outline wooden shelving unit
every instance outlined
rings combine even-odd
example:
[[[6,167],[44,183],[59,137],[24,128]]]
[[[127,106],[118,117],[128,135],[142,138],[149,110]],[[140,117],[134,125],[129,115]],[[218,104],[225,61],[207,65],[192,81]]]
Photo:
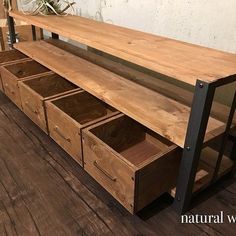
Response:
[[[71,82],[82,88],[112,106],[171,141],[177,145],[183,148],[190,112],[190,108],[176,101],[137,84],[100,67],[91,63],[86,62],[82,59],[55,46],[44,41],[35,41],[33,42],[24,42],[16,44],[15,48],[62,76]],[[210,118],[206,138],[207,141],[215,137],[214,132],[219,133],[225,125],[225,124],[213,118]]]
[[[136,64],[192,85],[196,84],[197,78],[207,82],[212,82],[226,77],[231,75],[236,74],[236,59],[235,55],[174,40],[117,26],[92,20],[77,16],[68,16],[64,17],[58,16],[49,16],[50,18],[38,15],[36,16],[26,15],[16,11],[12,11],[10,16],[55,33],[87,45]]]
[[[171,191],[175,196],[174,205],[177,211],[181,213],[187,210],[193,193],[205,187],[233,169],[234,163],[224,156],[224,149],[232,126],[236,102],[236,95],[233,100],[229,115],[225,114],[226,107],[213,101],[216,88],[236,81],[236,55],[186,43],[121,27],[99,22],[76,16],[68,16],[64,17],[56,16],[37,16],[25,15],[19,12],[14,11],[9,13],[9,27],[12,43],[15,42],[14,34],[13,17],[26,22],[34,27],[36,26],[52,32],[52,36],[55,40],[61,35],[137,65],[152,70],[161,76],[163,75],[195,87],[194,95],[187,92],[182,94],[181,89],[168,96],[171,89],[164,81],[152,89],[153,80],[150,76],[144,77],[142,73],[134,72],[134,76],[128,79],[124,76],[133,71],[124,66],[117,69],[115,63],[108,63],[97,59],[89,61],[91,56],[79,56],[67,49],[50,42],[44,41],[24,42],[15,44],[15,48],[100,99],[172,142],[183,149],[183,151],[176,190]],[[215,154],[215,165],[212,164],[212,150],[202,153],[208,142],[222,135],[219,154]],[[207,167],[201,171],[201,166]],[[145,82],[150,85],[144,87]]]

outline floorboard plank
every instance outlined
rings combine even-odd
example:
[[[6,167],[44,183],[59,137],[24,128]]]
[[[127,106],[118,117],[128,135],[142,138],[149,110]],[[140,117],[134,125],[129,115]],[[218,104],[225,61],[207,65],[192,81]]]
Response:
[[[87,174],[68,155],[34,124],[14,105],[0,92],[0,235],[98,235],[187,235],[219,235],[225,232],[229,235],[236,231],[234,225],[180,224],[180,218],[171,207],[172,198],[164,196],[157,200],[134,217],[130,214]],[[203,212],[209,213],[212,205],[215,212],[222,210],[229,214],[234,214],[236,202],[236,179],[230,179],[224,181],[209,191],[205,191],[206,199],[195,206],[190,213],[199,214]]]

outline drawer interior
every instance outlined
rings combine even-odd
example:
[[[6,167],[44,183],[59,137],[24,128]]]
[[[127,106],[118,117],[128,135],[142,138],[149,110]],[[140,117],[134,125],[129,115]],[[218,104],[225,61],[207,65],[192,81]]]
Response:
[[[126,116],[122,116],[94,128],[90,129],[93,134],[113,149],[120,154],[131,163],[136,166],[147,160],[155,155],[159,154],[167,149],[172,143],[138,123],[132,119]]]
[[[25,81],[24,80],[24,84],[31,88],[33,90],[41,96],[45,98],[48,97],[52,96],[78,88],[77,86],[60,76],[56,74],[50,74],[52,75],[47,75],[43,76],[33,79]]]
[[[24,61],[26,62],[21,62],[13,64],[4,67],[18,78],[22,78],[35,75],[46,72],[50,71],[50,70],[40,64],[35,61]]]
[[[23,59],[29,58],[24,54],[22,53],[17,50],[9,50],[11,51],[6,51],[0,52],[0,64],[4,64],[4,63],[13,61]]]
[[[89,122],[99,118],[103,117],[116,111],[116,110],[105,103],[94,97],[88,93],[86,92],[80,92],[75,94],[64,97],[54,101],[52,101],[53,104],[68,115],[78,122],[78,123],[82,125]]]

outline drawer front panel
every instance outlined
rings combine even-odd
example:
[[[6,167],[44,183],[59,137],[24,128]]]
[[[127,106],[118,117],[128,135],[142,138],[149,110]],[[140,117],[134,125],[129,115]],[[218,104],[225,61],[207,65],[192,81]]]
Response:
[[[4,89],[5,94],[10,98],[12,102],[14,102],[21,110],[22,108],[21,101],[21,97],[17,80],[12,79],[6,76],[2,76],[2,81]]]
[[[142,168],[138,171],[137,178],[138,185],[137,192],[137,197],[136,212],[142,209],[162,194],[170,191],[168,190],[172,189],[176,184],[181,157],[182,150],[174,145],[168,149],[163,155]]]
[[[71,156],[81,165],[83,165],[82,147],[81,143],[80,128],[79,124],[77,123],[71,118],[66,115],[52,104],[49,101],[45,103],[46,105],[47,120],[48,122],[49,135]]]
[[[134,208],[134,204],[135,172],[130,166],[123,161],[108,147],[101,142],[95,136],[86,129],[82,131],[83,139],[84,169],[99,183],[115,198],[128,210],[133,214]]]
[[[0,76],[0,91],[4,92],[3,87],[1,74]]]
[[[32,92],[33,91],[21,82],[19,82],[20,91],[22,98],[22,107],[25,114],[36,124],[45,132],[48,133],[45,114],[44,108],[44,105],[41,97],[36,94]]]

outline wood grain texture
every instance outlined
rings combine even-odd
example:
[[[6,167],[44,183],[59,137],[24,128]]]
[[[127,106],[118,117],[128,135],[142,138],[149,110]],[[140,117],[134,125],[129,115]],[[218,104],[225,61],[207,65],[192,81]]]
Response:
[[[22,80],[27,80],[42,75],[46,75],[52,72],[49,70],[35,61],[26,59],[27,60],[20,61],[16,61],[13,63],[5,65],[0,67],[1,74],[3,87],[5,94],[21,109],[22,109],[21,98],[18,82]]]
[[[13,102],[22,110],[21,99],[20,93],[18,85],[18,80],[14,78],[14,75],[12,78],[12,74],[3,67],[0,68],[1,72],[1,75],[3,88],[4,92],[11,100]]]
[[[2,18],[6,19],[7,15],[7,13],[5,9],[4,10],[3,2],[0,6],[0,19],[4,19]],[[12,0],[11,3],[12,9],[14,10],[18,10],[17,0]]]
[[[198,170],[196,174],[194,187],[193,189],[193,193],[195,193],[199,192],[205,188],[209,185],[213,176],[216,163],[217,162],[218,152],[213,149],[209,147],[207,147],[202,150],[200,164],[199,162]],[[221,177],[227,173],[232,169],[233,163],[227,156],[223,156],[222,162],[219,170],[218,177],[219,178]],[[174,198],[176,189],[175,188],[171,190],[171,194]]]
[[[165,195],[154,202],[137,215],[132,215],[127,211],[83,170],[51,139],[27,118],[7,97],[0,93],[0,201],[0,235],[6,236],[19,235],[62,235],[75,236],[82,235],[93,236],[98,234],[105,235],[129,236],[138,235],[173,235],[178,236],[187,235],[234,235],[236,228],[235,224],[228,225],[227,223],[221,224],[181,224],[179,217],[171,206],[172,200]],[[236,178],[227,178],[203,192],[195,200],[195,204],[189,214],[217,214],[222,210],[227,214],[234,215],[236,198]]]
[[[73,83],[127,115],[181,147],[183,147],[184,143],[189,116],[190,108],[178,102],[164,96],[159,93],[145,87],[137,84],[107,70],[91,63],[43,41],[38,41],[36,42],[24,42],[16,44],[15,47],[30,57],[59,74]],[[224,124],[216,119],[210,118],[207,133],[222,126]]]
[[[49,134],[60,146],[82,166],[83,166],[82,143],[81,133],[83,128],[110,117],[119,113],[115,110],[111,110],[108,105],[95,98],[89,94],[83,91],[78,91],[71,94],[61,96],[58,98],[50,99],[47,101],[45,101],[45,106],[46,110]]]
[[[4,68],[5,70],[9,71],[9,75],[10,73],[17,79],[28,78],[33,76],[37,76],[41,74],[49,72],[50,70],[37,62],[33,60],[26,60],[28,61],[18,62],[13,63],[15,64],[5,65]]]
[[[8,51],[0,52],[0,66],[9,65],[16,62],[28,60],[30,59],[27,56],[20,52],[16,50],[10,50],[12,51]],[[0,72],[0,91],[4,91],[4,90],[2,82],[1,73],[1,69]]]
[[[0,75],[0,91],[3,92],[4,92],[2,80]]]
[[[138,181],[136,196],[137,196],[136,201],[137,201],[136,206],[136,210],[138,211],[144,208],[147,204],[152,202],[159,196],[175,186],[176,186],[177,179],[179,171],[180,162],[181,160],[182,150],[174,145],[172,145],[157,156],[149,163],[145,165],[138,171],[137,176],[137,183]]]
[[[19,60],[29,59],[28,57],[19,51],[17,50],[9,50],[11,51],[6,51],[0,52],[0,65],[2,66],[7,64],[12,63]]]
[[[124,228],[122,216],[128,215],[125,211],[119,213],[119,209],[116,207],[112,210],[101,200],[83,183],[83,179],[87,178],[83,170],[73,163],[69,161],[69,156],[64,153],[52,140],[42,132],[21,112],[0,93],[0,170],[0,229],[3,235],[71,235],[95,235],[98,233],[101,235],[128,235],[132,232],[136,234],[148,234],[153,232],[144,225],[139,229],[135,229],[131,222],[124,221],[126,226]],[[89,182],[93,181],[90,177]],[[116,216],[113,211],[117,212]],[[81,178],[77,178],[81,174]]]
[[[128,210],[132,213],[138,212],[162,194],[166,192],[175,185],[181,154],[181,149],[153,133],[148,130],[136,122],[121,114],[104,121],[98,123],[83,130],[83,142],[84,166],[85,170]],[[154,141],[156,138],[157,142]]]
[[[26,80],[18,82],[21,99],[22,107],[25,114],[36,124],[45,132],[48,133],[48,130],[45,109],[45,101],[77,90],[77,87],[72,84],[63,78],[55,74],[49,74],[44,76],[40,76],[40,75],[36,78]]]
[[[83,145],[84,163],[84,167],[87,172],[117,200],[129,211],[134,214],[134,186],[135,172],[133,168],[122,161],[116,154],[111,152],[107,147],[99,142],[99,139],[94,138],[89,132],[85,131],[83,134]]]
[[[11,16],[50,31],[77,41],[115,56],[168,76],[192,85],[196,85],[196,80],[199,79],[207,82],[211,82],[236,74],[236,55],[207,48],[190,44],[167,38],[153,35],[129,29],[76,16],[68,16],[64,17],[56,16],[33,16],[25,15],[16,11],[10,12]]]
[[[61,40],[54,39],[50,39],[44,40],[64,50],[82,58],[93,63],[111,71],[125,78],[141,85],[152,90],[162,94],[167,97],[177,101],[187,106],[191,107],[193,98],[193,92],[176,85],[174,83],[168,82],[163,79],[163,75],[160,79],[158,75],[151,75],[140,71],[140,70],[132,68],[130,65],[125,65],[125,63],[120,62],[118,58],[110,57],[106,54],[100,51],[88,50],[83,49]],[[229,111],[229,107],[225,105],[215,101],[213,101],[211,116],[221,121],[226,123],[228,117]],[[236,124],[236,115],[234,118],[234,124]]]

